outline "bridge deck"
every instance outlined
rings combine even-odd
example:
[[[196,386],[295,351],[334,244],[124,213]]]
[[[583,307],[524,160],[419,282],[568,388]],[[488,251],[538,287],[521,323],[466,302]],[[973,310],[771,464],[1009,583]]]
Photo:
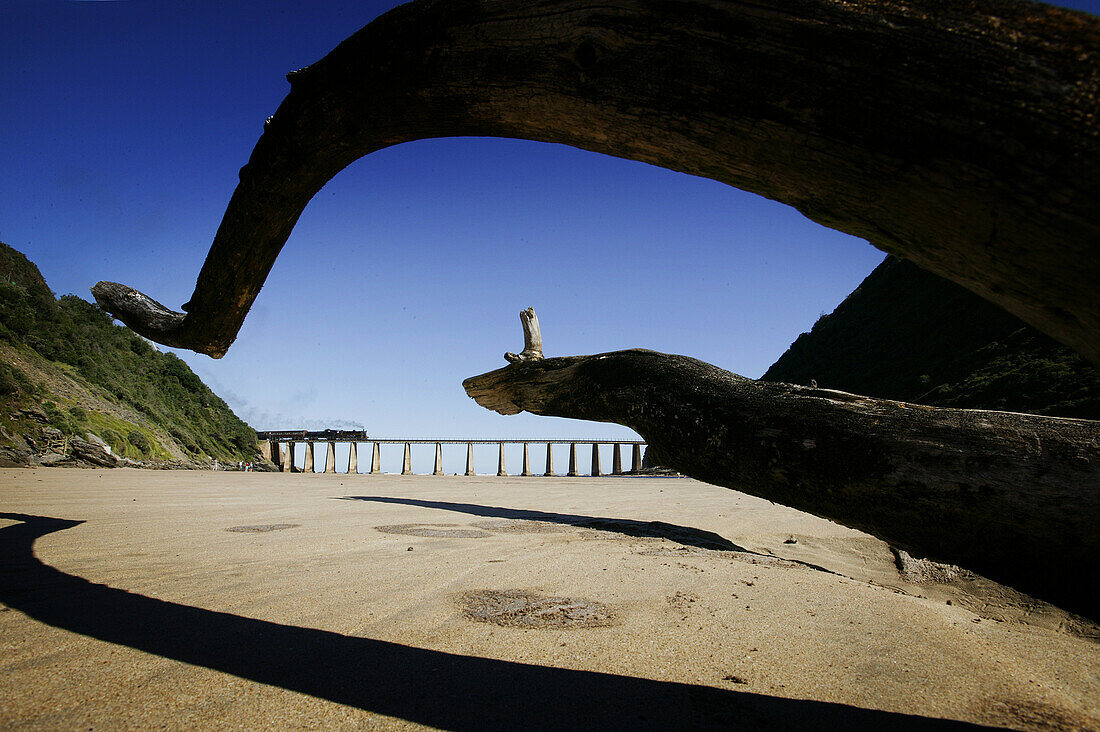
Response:
[[[343,435],[331,432],[285,431],[264,431],[257,433],[258,439],[263,440],[285,442],[289,441],[306,442],[362,442],[428,444],[543,444],[547,443],[558,444],[596,444],[643,445],[648,444],[643,440],[592,438],[419,438],[395,437],[372,437],[365,434]]]

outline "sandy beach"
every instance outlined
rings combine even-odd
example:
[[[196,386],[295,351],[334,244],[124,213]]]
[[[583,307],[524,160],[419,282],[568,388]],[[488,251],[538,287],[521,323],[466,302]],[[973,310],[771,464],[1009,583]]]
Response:
[[[687,479],[382,476],[119,470],[3,469],[0,483],[0,729],[409,729],[642,729],[918,729],[977,725],[1026,729],[1100,729],[1100,644],[1094,627],[977,579],[925,585],[903,579],[887,545],[859,532],[746,495]]]

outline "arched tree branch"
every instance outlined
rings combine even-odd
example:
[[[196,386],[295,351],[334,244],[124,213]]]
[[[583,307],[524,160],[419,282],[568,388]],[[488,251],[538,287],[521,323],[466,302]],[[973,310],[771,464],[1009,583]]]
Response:
[[[240,178],[189,302],[175,314],[127,287],[100,282],[92,291],[104,308],[152,340],[217,356],[225,354],[305,205],[326,182],[358,157],[405,141],[446,136],[497,136],[555,142],[704,176],[790,204],[815,221],[857,236],[968,287],[1087,356],[1100,362],[1100,209],[1094,200],[1100,176],[1100,136],[1097,132],[1100,21],[1089,15],[1013,0],[946,3],[935,0],[803,0],[686,0],[677,3],[496,0],[416,1],[377,18],[314,65],[290,75],[291,91],[268,124]]]

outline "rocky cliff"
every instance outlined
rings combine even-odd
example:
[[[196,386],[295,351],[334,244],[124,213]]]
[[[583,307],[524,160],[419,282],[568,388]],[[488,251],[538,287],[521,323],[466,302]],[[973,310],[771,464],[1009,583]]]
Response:
[[[832,313],[821,317],[809,333],[803,333],[765,374],[763,380],[807,384],[814,380],[819,386],[870,396],[938,406],[991,409],[1100,420],[1100,370],[1082,357],[969,291],[900,259],[888,256]]]

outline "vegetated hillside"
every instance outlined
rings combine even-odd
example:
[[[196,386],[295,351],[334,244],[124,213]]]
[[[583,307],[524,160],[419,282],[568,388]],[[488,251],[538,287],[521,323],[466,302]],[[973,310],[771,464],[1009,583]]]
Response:
[[[44,442],[55,452],[71,444],[69,437],[84,438],[89,431],[108,443],[116,455],[137,460],[196,462],[254,460],[257,448],[255,432],[235,415],[177,356],[160,352],[124,326],[114,325],[110,317],[95,305],[70,294],[56,300],[36,266],[21,253],[0,242],[0,445],[6,445],[9,460],[45,451]]]
[[[934,406],[990,409],[1093,419],[1100,419],[1100,369],[1018,319],[958,285],[922,270],[908,261],[889,256],[831,314],[820,317],[810,333],[803,333],[763,376],[764,380],[806,384],[815,379],[819,387]]]

